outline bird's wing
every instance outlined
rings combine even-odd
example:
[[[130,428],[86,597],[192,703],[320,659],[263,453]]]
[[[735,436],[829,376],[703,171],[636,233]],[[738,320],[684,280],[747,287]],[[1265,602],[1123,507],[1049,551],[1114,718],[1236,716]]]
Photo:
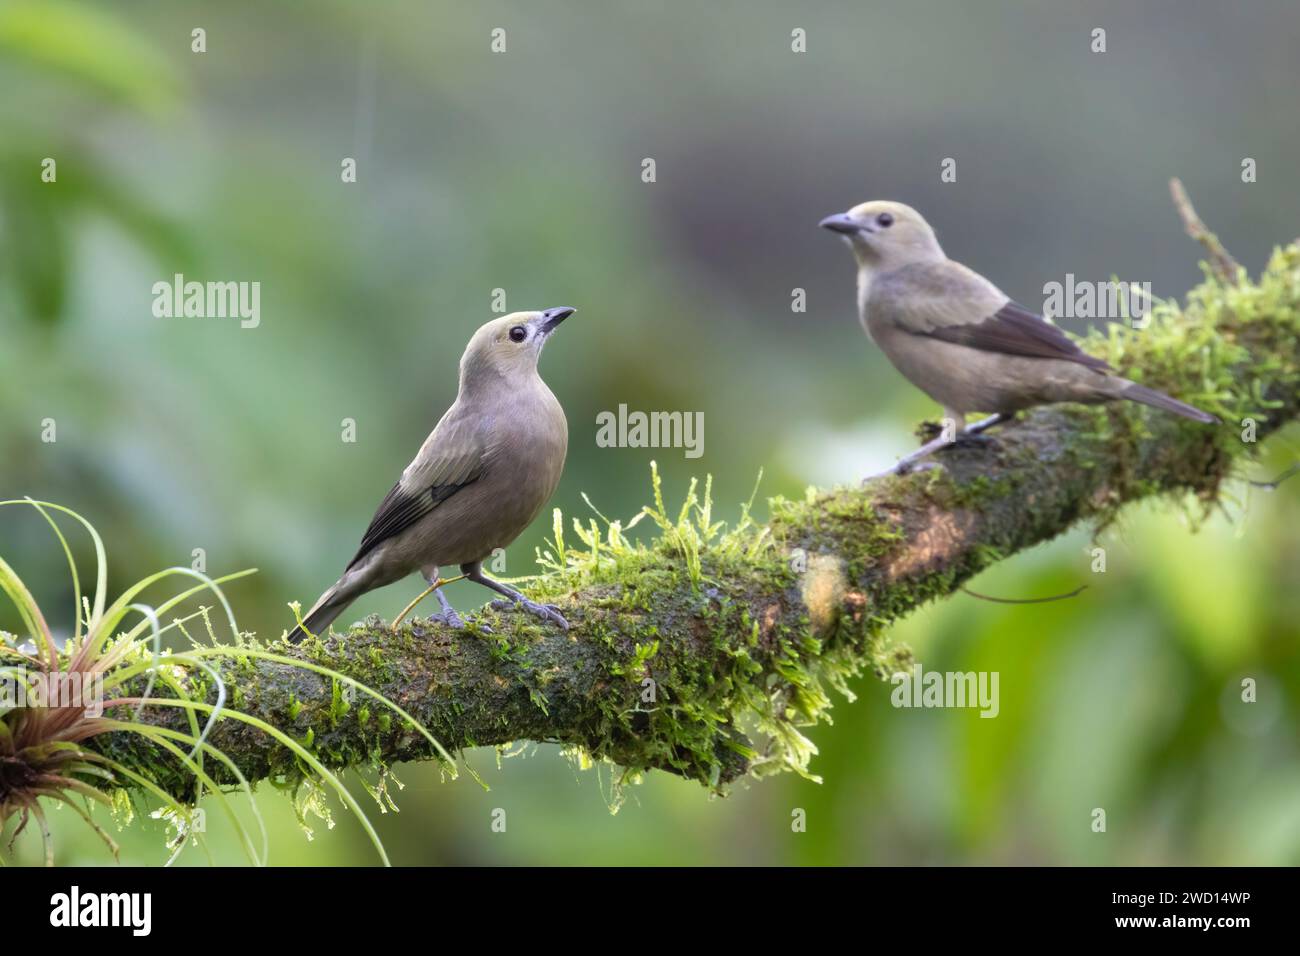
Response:
[[[482,476],[487,458],[487,447],[483,439],[483,431],[473,420],[454,416],[450,411],[430,435],[415,458],[381,503],[364,535],[358,550],[348,566],[353,567],[382,542],[399,534],[421,520],[443,502]]]
[[[910,332],[985,351],[1009,355],[1070,361],[1104,372],[1114,371],[1105,361],[1085,353],[1059,328],[1012,300],[981,276],[963,266],[949,261],[901,276],[899,286],[891,291],[900,325]]]
[[[1055,359],[1074,362],[1106,373],[1114,370],[1105,361],[1082,351],[1062,330],[1009,299],[1000,309],[978,322],[961,325],[937,327],[928,333],[932,337],[985,351],[1035,358]]]

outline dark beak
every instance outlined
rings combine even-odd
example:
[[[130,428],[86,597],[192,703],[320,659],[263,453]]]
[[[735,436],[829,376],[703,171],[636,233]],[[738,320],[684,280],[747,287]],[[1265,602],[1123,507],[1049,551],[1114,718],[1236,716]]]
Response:
[[[819,226],[828,230],[850,236],[855,235],[864,229],[863,225],[846,213],[829,216],[820,221]]]
[[[544,333],[549,334],[557,327],[568,317],[576,312],[576,309],[569,307],[556,307],[542,311],[543,321],[541,328]]]

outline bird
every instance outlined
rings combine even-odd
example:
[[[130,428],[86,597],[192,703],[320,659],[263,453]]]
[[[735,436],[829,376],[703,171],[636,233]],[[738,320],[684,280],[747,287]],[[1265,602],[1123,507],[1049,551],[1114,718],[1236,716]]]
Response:
[[[430,592],[436,593],[442,612],[431,617],[457,629],[465,626],[441,588],[462,577],[497,592],[522,609],[567,630],[570,625],[555,606],[532,602],[514,589],[483,574],[482,563],[496,549],[506,547],[533,522],[560,482],[567,450],[568,430],[563,408],[538,373],[538,361],[545,344],[575,308],[559,307],[536,312],[518,312],[490,320],[475,331],[460,361],[458,395],[379,506],[341,577],[322,594],[287,638],[292,644],[323,632],[357,597],[419,571],[430,586],[398,615],[394,627]],[[458,566],[461,573],[452,579],[439,576],[444,566]]]
[[[1127,399],[1206,424],[1218,424],[1217,417],[1165,394],[1123,378],[1103,360],[1086,353],[1058,327],[1013,300],[980,274],[946,256],[929,224],[917,210],[899,202],[875,200],[822,219],[818,225],[842,236],[858,262],[857,305],[864,331],[903,376],[942,406],[953,427],[899,463],[904,466],[948,444],[977,442],[979,433],[1026,408],[1058,402],[1096,403]],[[976,411],[995,414],[967,428],[966,416]]]

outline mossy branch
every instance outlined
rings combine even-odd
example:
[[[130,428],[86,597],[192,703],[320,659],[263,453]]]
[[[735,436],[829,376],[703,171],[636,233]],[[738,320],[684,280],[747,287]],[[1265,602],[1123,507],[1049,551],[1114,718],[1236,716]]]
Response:
[[[1127,503],[1158,496],[1194,497],[1208,510],[1260,440],[1300,416],[1300,245],[1278,250],[1257,283],[1249,281],[1215,241],[1214,265],[1183,306],[1160,302],[1141,329],[1116,325],[1084,344],[1133,378],[1218,414],[1225,424],[1212,428],[1126,403],[1102,407],[1058,406],[1036,410],[998,431],[991,447],[947,449],[939,469],[772,502],[769,526],[746,519],[729,532],[713,521],[707,489],[670,515],[655,484],[656,505],[644,512],[660,529],[650,543],[635,543],[618,522],[574,524],[582,544],[567,542],[558,518],[547,572],[526,588],[533,598],[560,604],[573,629],[564,634],[525,615],[487,607],[463,633],[418,619],[394,631],[375,617],[341,634],[274,651],[334,668],[394,699],[452,750],[526,740],[558,742],[636,773],[661,768],[719,789],[746,772],[806,771],[813,747],[800,733],[829,707],[828,691],[864,669],[884,675],[903,661],[883,637],[891,622],[953,591],[989,565],[1054,537],[1083,521],[1103,526]],[[382,708],[348,697],[332,680],[269,660],[215,660],[238,708],[302,740],[330,767],[372,766],[433,757],[427,741]],[[210,738],[252,780],[297,781],[303,772],[290,753],[244,722],[221,721]],[[194,780],[143,738],[118,734],[90,742],[175,794],[189,792]],[[144,718],[183,729],[186,717],[176,710],[146,708]],[[1199,224],[1183,194],[1179,208]]]

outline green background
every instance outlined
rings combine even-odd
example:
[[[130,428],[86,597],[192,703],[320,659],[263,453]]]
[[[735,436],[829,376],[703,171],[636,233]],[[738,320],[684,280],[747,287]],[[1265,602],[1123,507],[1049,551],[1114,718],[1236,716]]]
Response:
[[[228,589],[244,629],[276,634],[338,574],[383,494],[455,394],[455,362],[501,287],[511,310],[578,306],[542,359],[542,373],[568,412],[571,449],[554,505],[581,517],[583,491],[608,515],[630,517],[648,497],[652,457],[678,501],[690,476],[712,473],[720,509],[733,520],[762,468],[761,497],[859,478],[913,445],[912,427],[939,412],[867,343],[855,323],[851,258],[816,221],[869,197],[905,200],[927,215],[948,252],[1035,306],[1047,281],[1129,279],[1176,297],[1198,281],[1197,248],[1182,234],[1165,185],[1181,175],[1204,217],[1251,270],[1300,230],[1296,90],[1300,11],[1293,2],[913,3],[543,3],[0,2],[0,498],[31,494],[82,511],[108,541],[111,591],[205,549],[209,573],[261,569]],[[894,710],[887,685],[866,677],[813,735],[822,785],[784,776],[712,800],[700,787],[654,773],[611,815],[609,768],[581,771],[548,746],[466,755],[492,787],[441,780],[432,765],[398,767],[400,813],[374,816],[395,863],[1300,863],[1300,477],[1272,494],[1237,483],[1196,534],[1179,502],[1136,507],[1102,537],[1108,570],[1093,575],[1087,528],[995,566],[971,586],[996,596],[1033,597],[1090,585],[1078,599],[1010,608],[955,595],[895,628],[930,670],[998,670],[1002,712]],[[261,327],[242,331],[233,319],[155,319],[150,287],[180,272],[193,279],[261,281]],[[274,863],[374,863],[375,853],[345,810],[308,842],[283,795],[262,788]],[[618,407],[704,412],[706,454],[595,447],[595,415]],[[66,630],[72,601],[62,556],[38,516],[3,510],[0,549]],[[68,810],[52,814],[60,863],[105,863],[111,856]],[[140,822],[118,834],[126,863],[163,861],[162,827]],[[395,611],[419,590],[415,579],[359,600],[342,621]],[[1297,458],[1297,431],[1274,438],[1248,477],[1271,478]],[[551,522],[542,519],[509,550],[507,575],[527,575]],[[209,811],[214,859],[242,861],[225,825]],[[38,863],[39,839],[26,834],[11,857]],[[485,596],[462,583],[450,595],[465,610]],[[340,182],[342,157],[359,160],[359,182]],[[1257,679],[1259,702],[1240,703],[1239,681]],[[39,181],[42,158],[58,160],[57,184]],[[808,52],[791,53],[791,29],[807,30]],[[207,30],[207,53],[190,52],[192,28]],[[1257,160],[1258,182],[1241,182],[1242,157]],[[807,313],[791,312],[791,289],[807,289]],[[494,27],[506,29],[507,53],[489,52]],[[943,158],[957,159],[957,182],[939,181]],[[657,160],[657,183],[641,182],[642,158]],[[1089,52],[1096,27],[1107,30],[1107,52]],[[1107,810],[1107,833],[1091,832],[1095,807]],[[790,831],[795,808],[807,811],[807,833]],[[356,420],[357,442],[340,441],[343,419]],[[506,810],[507,832],[491,832],[493,809]],[[40,441],[45,418],[56,420],[57,442]]]

